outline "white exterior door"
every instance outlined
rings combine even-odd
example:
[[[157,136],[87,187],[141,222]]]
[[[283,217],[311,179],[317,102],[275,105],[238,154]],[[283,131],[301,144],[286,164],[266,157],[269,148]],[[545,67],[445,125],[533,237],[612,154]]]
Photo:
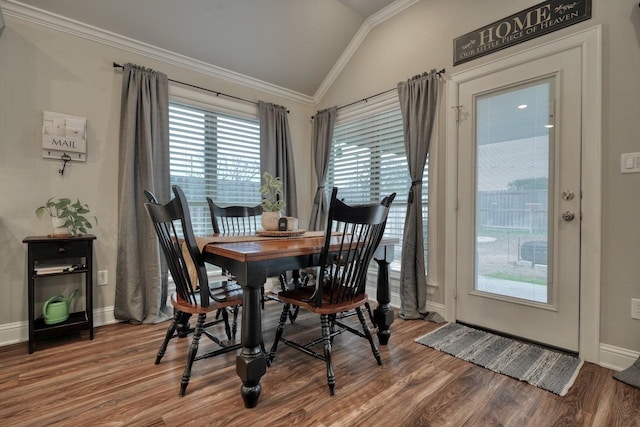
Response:
[[[500,69],[460,83],[458,92],[457,239],[456,320],[572,351],[579,350],[581,181],[582,60],[580,46]]]

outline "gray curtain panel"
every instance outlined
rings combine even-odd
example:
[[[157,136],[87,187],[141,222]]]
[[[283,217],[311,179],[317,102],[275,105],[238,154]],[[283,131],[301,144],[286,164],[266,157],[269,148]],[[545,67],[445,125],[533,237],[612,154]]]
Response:
[[[280,177],[283,183],[283,192],[286,204],[285,212],[287,216],[297,217],[297,196],[295,170],[295,165],[293,157],[291,137],[288,122],[287,111],[285,107],[261,101],[258,104],[260,126],[261,174],[268,171],[272,176]]]
[[[136,323],[155,323],[171,318],[172,309],[166,306],[167,292],[167,272],[161,260],[154,228],[144,207],[146,200],[144,190],[152,191],[161,203],[169,201],[169,147],[168,80],[166,75],[131,64],[125,64],[123,73],[119,154],[119,181],[118,230],[115,301],[114,314],[116,319]]]
[[[315,196],[309,224],[309,230],[322,230],[325,228],[328,210],[328,204],[325,195],[324,187],[328,170],[330,151],[335,123],[336,119],[337,107],[335,106],[316,113],[313,120],[313,124],[312,147],[314,151],[314,157],[315,171],[318,185]]]
[[[2,10],[0,7],[0,35],[1,35],[5,27],[5,24],[3,16]]]
[[[398,82],[398,88],[400,107],[403,119],[404,141],[410,175],[412,183],[408,195],[408,201],[404,232],[401,265],[400,290],[401,303],[400,316],[405,319],[412,319],[421,318],[428,314],[426,309],[427,297],[427,286],[424,261],[424,249],[422,207],[421,199],[423,172],[427,157],[435,118],[438,96],[438,75],[434,71],[417,76],[406,82]]]

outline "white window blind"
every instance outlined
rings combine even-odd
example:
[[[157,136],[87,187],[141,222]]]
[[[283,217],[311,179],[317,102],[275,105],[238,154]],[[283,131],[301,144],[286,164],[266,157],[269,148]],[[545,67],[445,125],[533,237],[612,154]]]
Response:
[[[206,197],[210,197],[218,203],[225,205],[235,204],[254,205],[260,203],[260,161],[259,122],[256,117],[248,118],[210,109],[181,102],[171,101],[169,109],[170,151],[170,181],[183,189],[188,201],[195,235],[213,233]]]
[[[385,196],[393,192],[397,194],[390,211],[384,236],[397,238],[402,242],[407,204],[408,191],[411,183],[407,163],[404,144],[402,119],[397,94],[393,93],[361,106],[353,107],[348,110],[338,112],[333,138],[326,189],[328,197],[333,186],[339,187],[338,197],[349,203],[377,203]],[[428,160],[424,170],[423,185],[423,232],[426,251],[427,237],[427,228]],[[395,245],[396,255],[392,268],[399,269],[402,244]]]

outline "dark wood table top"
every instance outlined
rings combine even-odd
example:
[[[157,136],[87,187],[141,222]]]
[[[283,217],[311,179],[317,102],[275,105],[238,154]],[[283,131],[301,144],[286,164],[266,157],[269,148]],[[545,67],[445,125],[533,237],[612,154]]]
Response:
[[[220,255],[242,262],[248,262],[266,260],[295,256],[317,254],[321,252],[324,244],[324,237],[310,237],[296,236],[298,237],[281,238],[277,238],[265,240],[216,243],[209,243],[203,247],[204,252]]]
[[[229,241],[234,236],[224,236],[225,241],[215,241],[215,236],[211,242],[207,243],[203,246],[203,252],[219,255],[238,261],[245,262],[268,260],[295,256],[319,254],[322,250],[324,243],[324,236],[317,236],[317,234],[310,236],[301,235],[301,236],[270,238],[260,238],[260,240],[246,240],[248,236],[238,236],[238,241]],[[398,239],[394,238],[385,238],[381,241],[380,246],[394,245],[398,243]],[[330,244],[332,246],[338,247],[340,236],[334,236]]]

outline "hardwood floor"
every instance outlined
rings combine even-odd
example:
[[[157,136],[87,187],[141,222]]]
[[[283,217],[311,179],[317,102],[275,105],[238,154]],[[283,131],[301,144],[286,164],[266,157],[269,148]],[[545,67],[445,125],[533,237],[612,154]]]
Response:
[[[189,339],[173,339],[160,365],[154,365],[156,352],[168,324],[152,325],[117,324],[97,328],[94,341],[78,336],[42,344],[29,356],[26,343],[0,348],[0,426],[245,426],[497,426],[640,426],[640,391],[612,379],[613,371],[586,362],[568,395],[561,397],[414,343],[414,339],[438,327],[434,322],[395,320],[390,345],[381,347],[383,366],[377,365],[365,340],[345,333],[334,341],[334,362],[337,381],[335,397],[329,396],[323,362],[281,344],[275,362],[262,379],[263,391],[257,408],[245,409],[239,392],[240,382],[236,374],[234,353],[195,362],[185,397],[177,397]],[[317,335],[320,322],[304,313],[294,325],[286,324],[286,337]],[[281,305],[269,302],[263,320],[266,346],[270,348]],[[214,345],[203,336],[200,349]]]

